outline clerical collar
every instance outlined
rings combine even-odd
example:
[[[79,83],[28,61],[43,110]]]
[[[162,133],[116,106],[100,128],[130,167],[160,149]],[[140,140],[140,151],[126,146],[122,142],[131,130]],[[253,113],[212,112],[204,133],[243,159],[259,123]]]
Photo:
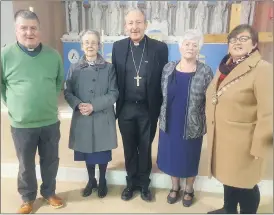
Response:
[[[132,41],[131,39],[131,42],[132,44],[137,47],[140,45],[142,45],[143,47],[146,37],[146,36],[145,34],[141,41],[137,42],[137,43]]]
[[[42,47],[42,46],[41,42],[36,48],[28,48],[18,42],[17,41],[18,46],[24,51],[33,52],[40,52]]]

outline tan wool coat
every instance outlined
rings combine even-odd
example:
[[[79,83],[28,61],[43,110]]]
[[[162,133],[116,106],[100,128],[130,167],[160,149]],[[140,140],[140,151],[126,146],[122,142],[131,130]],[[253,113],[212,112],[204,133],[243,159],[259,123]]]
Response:
[[[257,50],[249,57],[234,68],[225,79],[221,83],[217,90],[216,88],[218,79],[221,73],[218,70],[207,90],[206,97],[207,138],[208,158],[209,160],[208,165],[209,177],[213,176],[222,183],[226,185],[241,188],[253,188],[261,179],[264,160],[266,156],[266,152],[271,149],[273,142],[273,72],[272,65],[261,59],[261,56]],[[218,93],[217,103],[213,104],[216,93]]]

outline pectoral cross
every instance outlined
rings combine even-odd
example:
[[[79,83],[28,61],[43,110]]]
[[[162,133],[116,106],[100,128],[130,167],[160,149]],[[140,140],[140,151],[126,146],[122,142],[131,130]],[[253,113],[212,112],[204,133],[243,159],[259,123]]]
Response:
[[[136,82],[137,86],[140,86],[140,82],[139,84],[140,79],[141,79],[143,78],[139,76],[139,75],[138,73],[136,77],[133,78],[135,79],[137,83]]]

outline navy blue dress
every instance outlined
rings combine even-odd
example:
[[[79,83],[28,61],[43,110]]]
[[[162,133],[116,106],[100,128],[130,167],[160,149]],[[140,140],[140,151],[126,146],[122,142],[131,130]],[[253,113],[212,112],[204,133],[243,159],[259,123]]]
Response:
[[[163,172],[171,176],[176,177],[184,178],[197,176],[200,158],[202,143],[202,137],[194,139],[187,140],[183,138],[184,130],[185,116],[187,108],[187,102],[189,86],[189,82],[192,75],[191,73],[187,73],[175,71],[175,80],[177,81],[172,81],[168,89],[168,99],[167,103],[168,111],[167,115],[168,115],[167,121],[168,125],[168,133],[166,133],[161,130],[159,132],[159,140],[157,162],[158,168]]]
[[[111,150],[107,150],[109,151],[96,152],[90,153],[83,153],[78,151],[74,151],[74,160],[77,161],[84,161],[88,164],[106,164],[110,161],[112,160],[112,154]]]

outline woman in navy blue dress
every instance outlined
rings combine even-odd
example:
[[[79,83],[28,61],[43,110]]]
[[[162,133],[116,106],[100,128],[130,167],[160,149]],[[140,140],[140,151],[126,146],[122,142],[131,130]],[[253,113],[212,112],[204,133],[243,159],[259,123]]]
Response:
[[[181,60],[177,62],[170,62],[163,68],[162,81],[163,103],[161,108],[160,121],[159,141],[157,163],[159,169],[163,172],[171,176],[172,184],[172,188],[167,198],[168,203],[172,204],[178,201],[180,188],[180,178],[186,178],[186,184],[183,197],[183,205],[189,207],[192,203],[194,195],[193,185],[198,172],[203,136],[205,132],[205,92],[213,76],[212,70],[205,64],[196,60],[203,42],[203,35],[196,30],[188,30],[183,36],[179,45],[181,56]]]

